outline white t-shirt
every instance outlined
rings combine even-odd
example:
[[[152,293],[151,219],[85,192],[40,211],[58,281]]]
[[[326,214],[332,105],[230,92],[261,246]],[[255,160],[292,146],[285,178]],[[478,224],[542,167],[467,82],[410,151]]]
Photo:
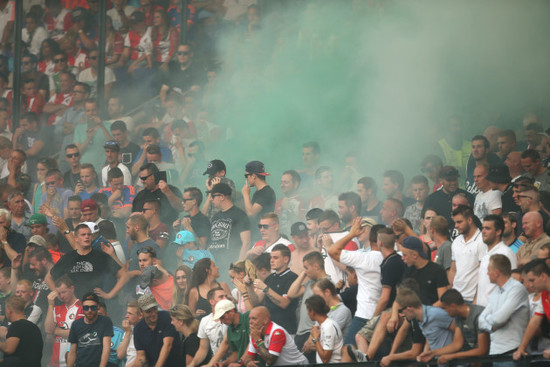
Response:
[[[459,291],[466,301],[472,302],[475,295],[478,284],[479,265],[484,256],[487,252],[487,247],[482,239],[481,233],[478,228],[475,233],[469,241],[465,242],[463,235],[459,235],[452,243],[452,261],[456,263],[456,273],[453,284],[453,288]]]
[[[273,247],[277,245],[278,244],[283,244],[288,247],[291,245],[292,245],[292,243],[286,239],[282,237],[281,237],[270,246],[264,250],[264,253],[269,253],[272,251]]]
[[[486,307],[489,301],[489,296],[496,287],[496,284],[491,283],[487,274],[490,257],[495,254],[501,254],[506,256],[511,262],[512,269],[517,269],[517,258],[513,251],[502,241],[485,254],[480,263],[479,270],[476,304]]]
[[[129,170],[123,163],[119,163],[117,167],[122,171],[124,178],[124,185],[126,186],[130,186],[132,182],[132,178],[131,174]],[[107,166],[103,167],[101,172],[102,182],[103,187],[107,187],[108,186],[107,177],[108,173],[110,170],[109,165],[105,165]]]
[[[290,365],[303,365],[309,363],[307,359],[298,349],[293,339],[284,328],[273,322],[270,322],[265,332],[266,333],[263,337],[264,345],[268,349],[269,353],[278,357],[276,361],[273,365],[275,366]],[[249,336],[249,343],[248,354],[252,356],[257,355],[256,343]]]
[[[327,318],[320,326],[320,335],[319,342],[324,350],[332,350],[332,354],[330,359],[327,363],[339,363],[341,360],[341,350],[343,346],[343,334],[340,328],[334,320]],[[316,353],[316,363],[322,364],[323,362],[320,357],[318,353]]]
[[[208,339],[213,353],[215,354],[223,340],[227,327],[227,326],[218,321],[213,321],[213,314],[211,313],[203,318],[200,322],[198,331],[197,336],[201,339]]]
[[[32,38],[25,27],[22,31],[22,41],[26,43],[28,51],[34,55],[39,56],[41,46],[43,41],[48,38],[48,33],[44,27],[40,26],[34,31]]]
[[[502,196],[502,192],[498,190],[490,190],[486,192],[479,192],[476,196],[474,206],[474,214],[482,221],[487,215],[492,214],[492,210],[501,209],[502,207],[502,202],[501,198]]]
[[[110,16],[112,21],[113,27],[116,31],[120,31],[119,30],[123,25],[120,15],[117,10],[118,9],[113,8],[107,11],[107,15]],[[126,5],[123,10],[128,19],[131,15],[136,9],[136,8],[130,5]]]
[[[133,327],[132,325],[132,330],[130,333],[130,339],[126,352],[126,365],[129,365],[136,359],[137,355],[137,351],[136,351],[134,343]],[[124,336],[126,336],[126,333],[124,333]]]
[[[383,261],[383,255],[378,251],[374,251],[364,252],[343,250],[340,256],[340,262],[345,265],[353,267],[356,272],[358,280],[357,309],[355,315],[360,318],[371,319],[376,308],[382,290],[380,265]]]

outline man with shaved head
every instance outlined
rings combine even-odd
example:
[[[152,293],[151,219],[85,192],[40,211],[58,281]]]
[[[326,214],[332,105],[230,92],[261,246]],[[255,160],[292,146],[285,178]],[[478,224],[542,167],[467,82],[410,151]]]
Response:
[[[403,216],[404,212],[404,208],[402,202],[397,199],[390,198],[385,201],[380,212],[381,219],[384,224],[390,225],[397,219]]]
[[[515,182],[517,178],[519,178],[525,172],[521,163],[521,152],[514,151],[509,153],[504,161],[505,165],[508,167],[510,175],[512,178],[512,182]]]
[[[498,150],[498,137],[499,135],[502,131],[502,129],[496,126],[488,126],[482,135],[486,137],[490,144],[489,149],[490,152],[495,152],[495,154]]]
[[[245,366],[254,361],[257,355],[268,365],[304,365],[309,363],[307,359],[297,348],[291,336],[285,329],[271,321],[269,312],[267,308],[262,305],[251,310],[249,314],[250,334],[250,338],[248,352],[240,363]],[[312,339],[315,345],[319,340]]]
[[[550,242],[550,237],[544,233],[542,216],[537,212],[526,212],[522,219],[523,230],[527,239],[524,244],[519,249],[517,253],[518,264],[519,268],[529,262],[537,256],[537,252],[541,247]]]

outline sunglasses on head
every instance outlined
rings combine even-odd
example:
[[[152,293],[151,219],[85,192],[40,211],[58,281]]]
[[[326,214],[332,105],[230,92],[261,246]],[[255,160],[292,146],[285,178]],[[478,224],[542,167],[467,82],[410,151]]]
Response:
[[[96,311],[98,310],[98,306],[96,305],[84,305],[83,307],[82,305],[83,311]]]

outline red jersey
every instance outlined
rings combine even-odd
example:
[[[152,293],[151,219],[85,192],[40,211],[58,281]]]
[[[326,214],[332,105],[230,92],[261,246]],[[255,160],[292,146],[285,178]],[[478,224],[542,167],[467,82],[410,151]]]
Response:
[[[69,330],[73,322],[77,319],[84,317],[81,302],[78,299],[72,306],[68,307],[65,305],[54,306],[53,315],[53,319],[57,327],[64,330]],[[70,345],[67,339],[57,336],[56,336],[54,341],[53,352],[50,362],[50,366],[57,367],[62,367],[66,366],[65,355]]]
[[[25,97],[25,101],[24,99],[25,104],[23,107],[25,112],[33,112],[39,115],[41,114],[45,103],[43,96],[39,93],[36,93],[34,96],[30,97]]]
[[[168,32],[168,34],[163,37],[159,32],[153,32],[152,37],[153,45],[153,49],[155,53],[155,60],[158,62],[166,62],[174,53],[178,44],[179,40],[179,36],[178,32],[175,28],[171,27]]]
[[[48,103],[52,103],[58,105],[63,104],[69,107],[73,105],[73,97],[72,93],[56,93],[56,94],[52,96],[48,102]],[[48,123],[46,124],[50,125],[54,124],[56,120],[59,117],[55,114],[51,114],[48,119]]]
[[[127,34],[124,43],[124,47],[130,48],[131,55],[130,58],[131,60],[135,60],[139,59],[143,54],[147,55],[151,54],[152,50],[151,32],[151,28],[147,28],[147,29],[143,36],[141,36],[136,32],[134,30],[130,30]]]

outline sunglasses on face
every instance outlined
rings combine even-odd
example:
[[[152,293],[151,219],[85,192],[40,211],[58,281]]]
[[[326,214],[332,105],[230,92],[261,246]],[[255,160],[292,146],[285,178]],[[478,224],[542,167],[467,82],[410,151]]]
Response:
[[[90,305],[84,305],[83,307],[82,305],[83,311],[96,311],[98,310],[98,306],[96,305],[88,306]]]
[[[177,54],[180,55],[184,55],[186,56],[190,54],[190,51],[178,51]]]
[[[266,229],[266,230],[272,225],[265,224],[258,224],[258,228],[261,229]]]
[[[98,58],[98,56],[89,56],[88,59],[91,60],[97,60]]]
[[[143,181],[148,180],[146,179],[153,175],[154,174],[150,174],[146,176],[140,176],[140,179]]]
[[[60,58],[62,59],[54,59],[55,64],[56,63],[65,62],[68,60],[64,58]]]
[[[76,152],[78,153],[66,154],[66,157],[70,159],[74,157],[79,157],[80,155],[80,153]]]

